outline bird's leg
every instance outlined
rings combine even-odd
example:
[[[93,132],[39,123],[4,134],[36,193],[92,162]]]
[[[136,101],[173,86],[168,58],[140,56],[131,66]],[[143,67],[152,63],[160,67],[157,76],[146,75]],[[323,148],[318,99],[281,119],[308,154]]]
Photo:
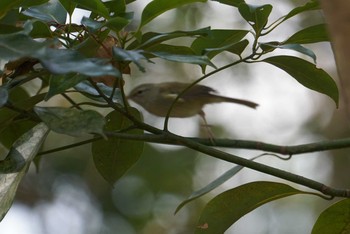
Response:
[[[214,136],[213,132],[211,130],[210,126],[207,122],[205,117],[205,113],[203,111],[202,109],[199,113],[199,114],[202,119],[204,123],[204,125],[201,125],[205,127],[207,135],[208,135],[208,137],[213,145],[215,145]]]

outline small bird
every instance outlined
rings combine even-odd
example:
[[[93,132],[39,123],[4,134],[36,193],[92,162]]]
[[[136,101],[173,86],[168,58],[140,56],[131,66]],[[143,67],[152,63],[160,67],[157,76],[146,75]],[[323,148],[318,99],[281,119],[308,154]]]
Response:
[[[169,109],[175,99],[183,90],[190,85],[186,83],[174,82],[165,82],[163,83],[149,83],[140,85],[133,89],[127,97],[129,99],[140,105],[150,113],[157,116],[164,117],[166,116]],[[180,97],[174,105],[170,113],[170,117],[184,118],[193,116],[200,115],[206,124],[205,114],[203,111],[203,107],[207,104],[226,102],[234,103],[246,106],[255,109],[259,104],[250,101],[217,95],[215,90],[207,86],[196,84],[188,90],[182,95]]]

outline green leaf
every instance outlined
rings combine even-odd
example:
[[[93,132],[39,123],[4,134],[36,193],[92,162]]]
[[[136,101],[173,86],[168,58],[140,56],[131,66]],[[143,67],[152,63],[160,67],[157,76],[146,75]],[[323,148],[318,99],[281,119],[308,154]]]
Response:
[[[155,56],[166,60],[175,62],[186,63],[202,65],[208,65],[213,67],[216,68],[216,66],[212,63],[208,57],[204,55],[202,56],[194,55],[172,54],[164,52],[148,52],[151,54]]]
[[[96,76],[110,75],[112,76],[121,77],[120,72],[110,64],[106,63],[104,59],[85,58],[76,51],[75,50],[61,49],[55,49],[47,48],[36,55],[35,55],[41,62],[43,66],[51,72],[55,74],[64,74],[76,72],[84,75],[93,77]]]
[[[83,81],[79,83],[73,88],[82,93],[84,95],[94,100],[105,103],[105,99],[101,98],[97,90],[87,81]],[[105,84],[101,83],[96,83],[96,84],[101,91],[105,95],[110,98],[113,94],[112,101],[121,105],[124,105],[122,95],[120,89],[115,89],[112,87],[106,86]]]
[[[14,100],[12,104],[16,107],[25,111],[28,111],[32,109],[32,107],[38,103],[43,100],[46,94],[42,93],[43,94],[39,94],[32,97],[20,96],[20,98],[27,97],[24,99],[18,100]],[[5,107],[4,107],[0,109],[0,132],[11,124],[16,117],[20,115],[20,113],[12,110]],[[12,100],[11,95],[11,91],[10,94],[10,100]],[[18,92],[15,93],[18,94]]]
[[[191,48],[198,54],[202,55],[208,52],[210,52],[206,55],[210,58],[212,58],[221,52],[225,50],[230,51],[230,47],[231,48],[246,36],[246,34],[250,31],[244,30],[211,30],[210,35],[207,37],[200,37],[193,41]]]
[[[59,0],[63,7],[65,8],[69,15],[72,15],[74,10],[75,10],[77,4],[73,2],[70,0]]]
[[[47,24],[43,22],[38,20],[33,22],[33,29],[30,33],[30,36],[33,38],[52,38],[53,36],[52,32]]]
[[[120,178],[138,161],[143,151],[144,142],[140,141],[136,141],[118,138],[116,137],[109,137],[108,140],[101,140],[92,143],[92,152],[95,165],[100,174],[102,175],[105,180],[112,184],[116,182]],[[124,116],[115,111],[106,116],[106,122],[105,131],[119,131],[133,126],[133,122],[132,122]],[[129,108],[130,113],[139,120],[141,119],[140,113],[134,108]],[[134,129],[126,132],[129,134],[142,134],[144,130]]]
[[[344,199],[337,202],[331,206],[321,213],[321,214],[318,218],[312,230],[312,234],[316,234],[337,233],[348,233],[349,228],[350,212],[349,213],[350,205],[350,199]]]
[[[271,12],[273,7],[269,4],[255,6],[257,5],[244,4],[240,4],[238,8],[239,11],[243,18],[251,25],[258,36],[259,36],[262,30],[266,25],[268,21],[268,18]]]
[[[150,62],[152,62],[142,54],[145,52],[142,50],[125,50],[121,48],[117,47],[114,46],[112,50],[113,52],[113,57],[118,61],[130,61],[134,63],[138,67],[140,71],[145,72],[145,68],[143,67],[139,61],[142,59],[144,59]]]
[[[208,234],[224,233],[229,227],[246,214],[264,204],[278,199],[297,194],[305,194],[305,192],[299,191],[285,184],[259,181],[246,184],[226,191],[213,198],[205,207],[198,222],[198,225],[195,233],[199,234],[203,233]]]
[[[269,63],[283,70],[296,79],[300,83],[304,86],[315,91],[322,93],[332,98],[338,107],[339,92],[336,84],[332,78],[323,70],[317,67],[313,64],[300,58],[288,56],[276,56],[274,57],[270,57],[263,60],[262,61]]]
[[[83,16],[82,21],[81,19],[81,24],[85,26],[89,31],[94,32],[95,32],[103,27],[104,23],[104,22],[94,20],[90,18]]]
[[[326,25],[324,24],[320,24],[318,25],[314,25],[299,31],[294,34],[284,42],[282,43],[285,44],[295,44],[293,43],[300,44],[304,44],[321,42],[330,40],[326,29]]]
[[[177,38],[183,37],[204,36],[208,36],[211,32],[210,27],[205,27],[207,28],[202,28],[197,30],[191,31],[176,31],[165,33],[148,32],[143,35],[142,36],[140,40],[141,41],[136,40],[127,47],[127,49],[134,49],[136,48],[141,49],[145,49],[155,45],[157,45],[165,41]]]
[[[21,4],[21,8],[22,7],[26,8],[38,5],[41,5],[46,3],[50,0],[23,0]]]
[[[0,3],[0,19],[2,19],[7,13],[8,12],[14,7],[19,5],[20,4],[22,0],[1,0]]]
[[[102,2],[101,0],[72,0],[72,2],[74,2],[78,4],[84,8],[91,11],[96,14],[98,14],[102,16],[107,19],[109,19],[109,11]]]
[[[8,89],[3,86],[0,86],[0,108],[4,106],[7,103],[8,99],[9,96]]]
[[[34,127],[37,123],[32,121],[27,120],[23,120],[19,121],[17,120],[12,122],[8,125],[2,130],[0,130],[0,141],[3,146],[9,149],[17,139]]]
[[[27,35],[21,33],[22,31],[17,33],[5,35],[0,35],[0,50],[1,58],[5,60],[13,60],[17,59],[21,57],[27,57],[32,56],[36,54],[48,45],[48,43],[35,41],[30,37]]]
[[[51,22],[55,22],[59,24],[65,24],[67,15],[67,12],[60,2],[57,0],[51,0],[45,4],[37,6],[31,7],[23,12],[22,12],[24,15],[32,17],[49,23]]]
[[[103,126],[105,125],[105,121],[103,116],[97,112],[92,110],[81,110],[59,107],[35,107],[34,110],[37,115],[47,124],[49,128],[55,132],[78,137],[87,134],[95,134],[95,133],[103,135]]]
[[[233,167],[229,170],[224,173],[213,181],[204,187],[198,190],[193,192],[187,199],[180,203],[180,204],[176,209],[175,214],[184,206],[191,201],[192,201],[210,192],[221,185],[227,181],[239,172],[245,167],[238,165]],[[259,155],[249,159],[251,160],[255,160],[265,155]]]
[[[294,16],[303,12],[313,10],[317,10],[321,9],[319,2],[320,1],[314,0],[308,1],[305,5],[297,7],[290,11],[284,18],[282,22]]]
[[[41,123],[36,126],[31,130],[26,133],[16,141],[8,154],[4,160],[0,162],[0,206],[0,220],[2,220],[10,208],[13,202],[18,186],[21,181],[34,157],[35,157],[42,144],[46,138],[48,132],[48,128],[45,124]]]
[[[45,101],[49,100],[52,96],[63,93],[64,92],[68,89],[73,87],[82,81],[87,79],[88,77],[83,75],[77,74],[67,74],[63,75],[51,75],[50,80],[49,86],[49,90],[45,98]]]
[[[164,52],[172,54],[180,54],[195,55],[194,51],[190,48],[185,46],[179,46],[164,44],[158,44],[154,46],[153,46],[148,49],[148,51],[155,52]]]
[[[121,30],[126,26],[129,24],[129,20],[126,19],[121,17],[113,17],[106,21],[105,26],[109,28],[110,29],[115,32],[119,32]]]
[[[143,10],[141,17],[141,22],[139,28],[139,29],[151,21],[158,16],[169,10],[174,9],[187,4],[198,2],[205,2],[208,0],[170,0],[172,1],[166,0],[154,0],[147,4],[146,6]]]
[[[286,49],[293,50],[308,56],[312,58],[315,64],[316,62],[316,57],[315,53],[311,50],[299,44],[285,44],[278,42],[269,42],[267,43],[261,43],[260,46],[265,52],[269,52],[272,51],[277,48],[280,49]]]
[[[243,0],[213,0],[211,1],[216,1],[221,3],[224,4],[229,5],[235,7],[239,7],[240,3],[241,4],[246,2]]]

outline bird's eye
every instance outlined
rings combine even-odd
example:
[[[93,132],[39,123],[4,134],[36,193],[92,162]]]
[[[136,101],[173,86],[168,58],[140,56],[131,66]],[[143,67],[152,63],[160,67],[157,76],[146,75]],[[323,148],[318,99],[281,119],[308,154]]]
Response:
[[[139,90],[138,89],[137,94],[142,94],[143,92],[143,90]]]

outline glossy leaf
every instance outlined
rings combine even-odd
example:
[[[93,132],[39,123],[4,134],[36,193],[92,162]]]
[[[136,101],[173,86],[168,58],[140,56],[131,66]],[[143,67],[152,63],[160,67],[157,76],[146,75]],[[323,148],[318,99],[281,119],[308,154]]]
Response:
[[[129,20],[126,19],[121,17],[113,17],[106,21],[105,26],[114,31],[114,32],[118,32],[123,29],[123,28],[129,24]]]
[[[20,33],[13,33],[15,34],[4,35],[0,35],[0,54],[2,59],[7,60],[13,60],[17,59],[21,57],[27,57],[32,56],[36,54],[47,46],[48,44],[44,42],[39,42],[34,40],[30,37],[27,35]]]
[[[70,0],[73,2],[78,4],[84,8],[91,11],[96,14],[98,14],[102,16],[107,19],[109,18],[109,11],[102,2],[101,0]]]
[[[46,137],[48,132],[48,128],[45,124],[41,123],[36,126],[31,130],[26,133],[17,140],[4,160],[0,162],[0,219],[1,221],[10,208],[14,200],[18,186],[21,181],[34,157],[35,157]]]
[[[308,56],[313,59],[313,60],[316,65],[316,57],[315,53],[311,50],[299,44],[285,44],[278,42],[270,42],[266,43],[261,43],[260,46],[264,51],[268,52],[272,51],[277,48],[278,49],[286,49],[293,50],[297,52],[301,53]]]
[[[77,52],[73,50],[63,49],[55,49],[47,48],[36,56],[41,62],[43,66],[51,72],[55,74],[64,74],[76,72],[84,75],[93,77],[98,76],[109,75],[119,77],[121,76],[119,71],[110,64],[106,63],[106,61],[102,59],[86,58],[81,55]]]
[[[272,10],[272,5],[268,4],[264,5],[256,5],[244,4],[240,4],[238,9],[243,18],[251,25],[256,33],[256,34],[260,35],[260,33],[262,30],[266,25],[268,21],[268,18]]]
[[[3,87],[5,86],[0,86],[0,108],[6,104],[8,100],[9,94],[7,88]]]
[[[134,49],[136,48],[141,49],[145,49],[155,45],[157,45],[165,41],[177,38],[185,37],[202,36],[208,36],[211,32],[210,27],[205,27],[207,28],[202,28],[197,30],[191,31],[176,31],[165,33],[148,32],[143,35],[139,41],[136,40],[127,47],[129,49]]]
[[[300,58],[288,56],[276,56],[264,59],[263,61],[271,64],[285,71],[294,78],[300,83],[304,86],[315,91],[322,93],[332,98],[338,107],[339,92],[336,84],[332,78],[323,70],[317,67],[313,64]]]
[[[41,120],[45,122],[50,129],[58,133],[74,136],[83,136],[86,134],[99,134],[103,135],[103,126],[105,125],[105,121],[103,116],[97,112],[92,110],[81,110],[59,107],[35,107],[34,110]]]
[[[23,0],[21,3],[21,7],[25,7],[26,8],[38,5],[41,5],[46,3],[50,0]]]
[[[310,26],[310,27],[303,29],[299,31],[294,34],[284,42],[282,43],[287,44],[295,43],[298,44],[304,44],[321,42],[330,40],[326,29],[326,25],[324,24],[320,24],[318,25]]]
[[[350,222],[350,214],[349,210],[350,206],[350,199],[344,199],[337,202],[331,206],[321,213],[321,214],[318,218],[313,228],[311,233],[313,234],[336,233],[348,233]]]
[[[219,53],[225,50],[230,51],[231,46],[232,47],[241,40],[245,37],[248,32],[247,30],[211,30],[210,35],[206,37],[200,37],[193,41],[191,47],[196,53],[202,55],[207,53],[205,52],[210,52],[207,54],[209,58],[212,58]]]
[[[141,65],[140,60],[143,59],[147,60],[147,61],[151,62],[151,61],[143,55],[144,51],[140,50],[125,50],[121,48],[117,47],[113,47],[113,57],[118,61],[130,61],[134,63],[139,69],[140,71],[145,72],[145,68]]]
[[[313,10],[317,10],[321,9],[319,1],[315,0],[308,1],[305,5],[297,7],[292,10],[284,17],[283,21],[284,21],[294,16],[304,12],[307,11]]]
[[[139,28],[143,27],[145,25],[151,21],[158,16],[169,10],[174,9],[179,7],[190,3],[201,2],[205,2],[208,0],[170,0],[172,1],[166,0],[154,0],[147,4],[146,6],[143,10],[141,17],[141,22]]]
[[[77,4],[70,0],[59,0],[63,7],[65,8],[69,15],[72,15],[73,11],[74,11]]]
[[[32,17],[49,23],[54,22],[60,24],[65,24],[67,15],[67,12],[60,2],[57,0],[52,0],[42,5],[31,7],[23,12],[22,12],[24,15]]]
[[[295,189],[285,184],[259,181],[260,182],[254,182],[242,185],[236,188],[225,191],[212,199],[205,207],[198,222],[198,224],[195,234],[212,234],[223,233],[238,220],[246,214],[252,211],[258,207],[269,202],[292,195],[301,194],[306,193]]]
[[[94,20],[88,17],[83,16],[82,21],[81,19],[81,24],[85,26],[89,31],[94,32],[95,32],[103,27],[104,23],[103,22]]]
[[[97,101],[105,103],[105,100],[101,97],[100,96],[97,90],[87,81],[83,81],[79,83],[73,88],[90,98]],[[106,84],[100,83],[96,83],[96,84],[103,94],[110,98],[113,94],[112,101],[121,105],[123,105],[122,96],[120,89],[115,89],[115,90],[111,87],[104,85]]]
[[[92,143],[92,152],[95,165],[97,169],[104,179],[108,181],[111,185],[114,183],[128,171],[139,159],[143,151],[144,142],[140,141],[136,141],[124,139],[113,137],[109,137],[108,140],[103,140],[97,141]],[[106,116],[106,121],[107,123],[105,127],[105,131],[117,131],[126,129],[134,124],[124,116],[119,113],[115,111]],[[130,113],[139,120],[141,118],[140,113],[134,108],[129,107]],[[141,134],[144,132],[139,129],[134,129],[126,132],[129,134]]]
[[[45,98],[46,101],[50,99],[53,96],[64,92],[68,89],[73,87],[82,81],[87,79],[88,77],[83,75],[77,74],[66,74],[64,75],[51,75],[50,80],[49,86],[49,90]]]
[[[203,55],[204,56],[192,55],[174,54],[163,52],[151,52],[149,53],[157,57],[170,61],[177,62],[194,64],[201,65],[208,65],[213,67],[216,68],[216,66],[211,62],[207,56]]]

